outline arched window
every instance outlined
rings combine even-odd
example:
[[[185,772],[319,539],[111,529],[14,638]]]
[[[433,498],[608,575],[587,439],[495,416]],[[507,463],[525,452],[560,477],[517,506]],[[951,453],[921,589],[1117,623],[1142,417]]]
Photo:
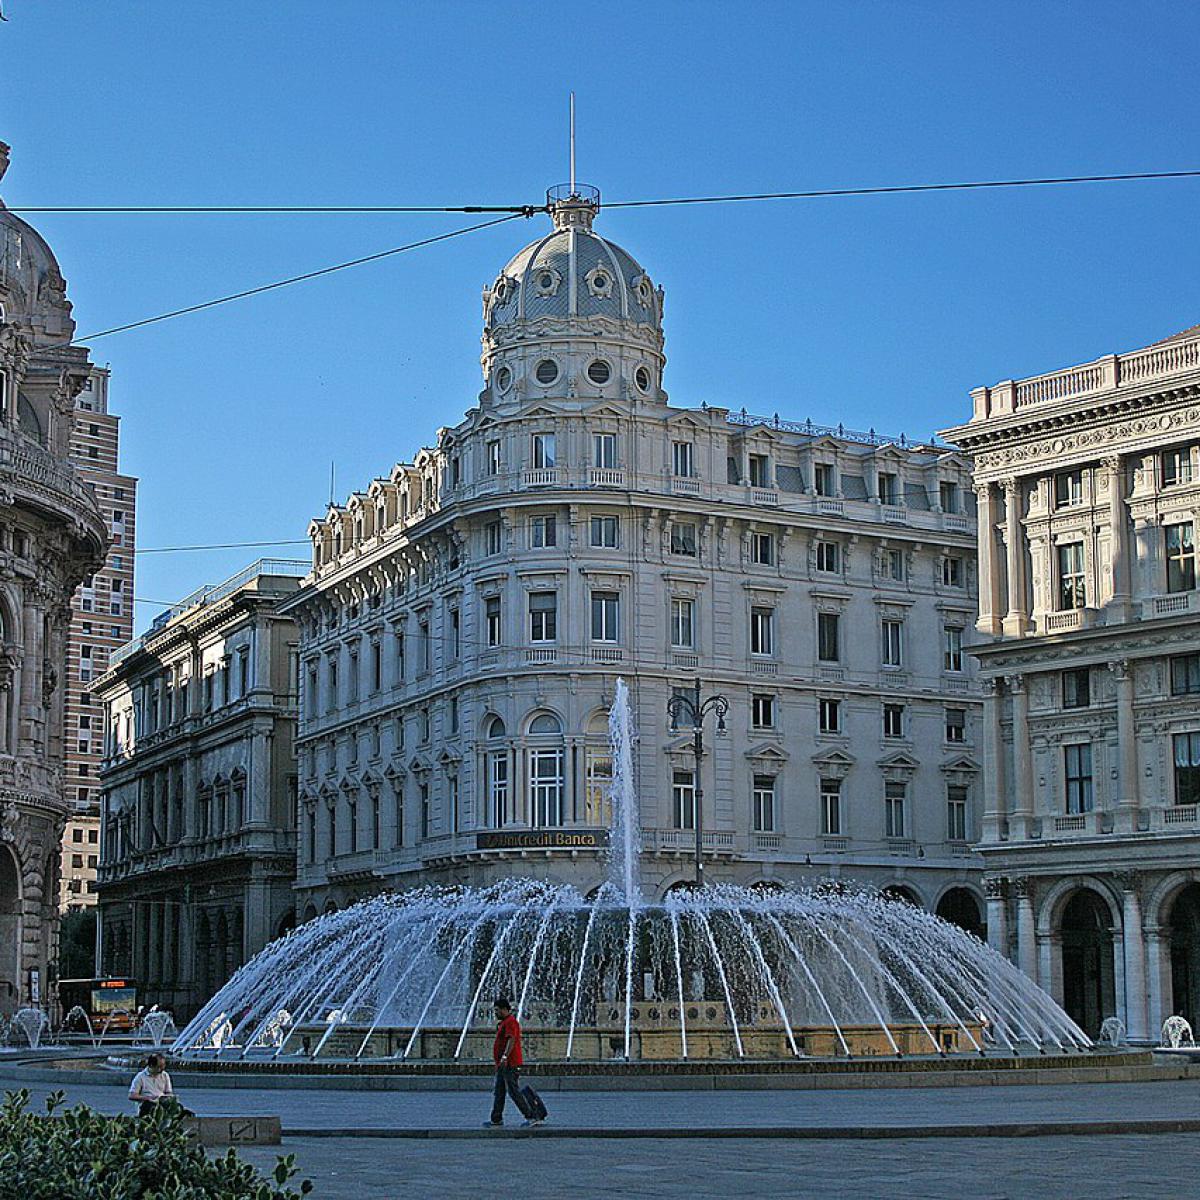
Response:
[[[602,710],[592,715],[587,726],[587,743],[585,751],[585,824],[590,827],[607,828],[611,825],[611,792],[613,772],[613,763],[608,728],[608,713]]]
[[[493,716],[488,722],[486,728],[486,737],[489,739],[496,739],[506,737],[506,727],[504,721],[498,716]]]
[[[504,746],[492,746],[485,751],[485,810],[481,815],[483,825],[493,828],[502,828],[512,820],[510,782],[510,750]],[[493,743],[505,738],[507,731],[504,721],[498,716],[491,716],[485,723],[485,737]]]
[[[565,780],[564,775],[564,749],[562,743],[562,726],[557,717],[549,713],[540,713],[532,718],[527,728],[530,744],[527,750],[528,762],[528,810],[531,825],[536,828],[559,826],[564,823]]]

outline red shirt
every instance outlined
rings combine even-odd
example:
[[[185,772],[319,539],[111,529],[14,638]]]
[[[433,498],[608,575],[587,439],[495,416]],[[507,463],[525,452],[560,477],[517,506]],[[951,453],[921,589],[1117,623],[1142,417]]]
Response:
[[[523,1066],[520,1026],[515,1015],[511,1013],[500,1022],[493,1048],[493,1056],[494,1062],[497,1066],[501,1066],[501,1058],[510,1037],[513,1043],[505,1065],[515,1067]]]

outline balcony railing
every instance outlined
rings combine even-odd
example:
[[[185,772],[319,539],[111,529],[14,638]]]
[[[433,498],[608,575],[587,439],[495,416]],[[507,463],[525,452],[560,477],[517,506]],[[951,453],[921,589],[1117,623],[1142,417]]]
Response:
[[[596,647],[592,647],[591,656],[593,662],[599,664],[614,664],[623,661],[623,650],[618,648]]]
[[[1163,826],[1195,825],[1200,814],[1200,806],[1193,805],[1179,805],[1167,808],[1163,812]]]
[[[551,468],[532,468],[524,470],[522,474],[522,483],[525,488],[538,487],[554,487],[559,486],[561,473],[559,467]]]
[[[1089,824],[1089,814],[1073,814],[1064,816],[1057,816],[1053,818],[1053,828],[1055,833],[1064,833],[1087,832]]]
[[[673,494],[690,495],[699,495],[701,491],[701,481],[697,478],[691,477],[671,476],[671,490]]]
[[[554,663],[557,659],[557,648],[553,647],[547,648],[530,648],[525,650],[525,661],[529,664],[537,664]]]
[[[1167,616],[1181,615],[1197,611],[1197,600],[1200,596],[1200,592],[1191,591],[1152,597],[1145,602],[1143,609],[1144,616],[1151,618]]]
[[[749,487],[748,492],[748,499],[753,505],[768,506],[779,506],[779,494],[778,490],[762,487]]]
[[[814,512],[825,515],[844,515],[845,509],[844,501],[840,498],[821,496],[812,496],[812,508]]]
[[[643,850],[695,852],[695,830],[667,829],[643,829]],[[703,831],[701,835],[703,850],[712,853],[732,853],[736,847],[736,835],[731,831]]]
[[[589,471],[588,479],[590,487],[625,488],[625,472],[621,469],[591,467]]]

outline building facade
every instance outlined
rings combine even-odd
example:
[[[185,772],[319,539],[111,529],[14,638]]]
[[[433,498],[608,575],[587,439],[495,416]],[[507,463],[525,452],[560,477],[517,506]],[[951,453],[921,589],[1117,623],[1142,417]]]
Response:
[[[99,779],[103,741],[103,714],[92,693],[92,680],[106,669],[109,654],[132,639],[134,623],[133,598],[136,533],[136,479],[119,472],[119,418],[108,409],[109,370],[93,367],[76,399],[70,458],[82,480],[92,489],[109,531],[109,550],[102,568],[84,581],[73,597],[65,676],[64,798],[69,814],[62,846],[60,905],[62,911],[94,904],[99,852]]]
[[[101,855],[98,888],[102,971],[136,979],[142,1003],[159,1005],[185,1020],[250,956],[291,927],[293,910],[295,780],[296,644],[294,624],[279,612],[280,603],[295,591],[306,564],[262,559],[218,586],[201,589],[160,616],[148,633],[119,650],[91,689],[104,710],[105,743],[100,795]]]
[[[34,229],[0,205],[0,1017],[23,1004],[44,1004],[52,993],[62,835],[67,812],[63,792],[65,671],[71,593],[102,562],[107,533],[93,494],[70,464],[74,401],[92,373],[86,349],[70,345],[75,329],[63,277],[51,249]],[[8,167],[9,147],[0,143],[0,180]]]
[[[1196,523],[1200,497],[1200,327],[1143,350],[973,392],[974,416],[946,434],[973,458],[979,510],[980,633],[988,640],[975,648],[984,689],[985,804],[980,851],[985,861],[989,936],[1094,1036],[1105,1016],[1119,1017],[1131,1038],[1157,1038],[1162,1020],[1173,1013],[1200,1020],[1200,596],[1196,588]]]
[[[483,393],[460,425],[438,431],[435,443],[312,523],[313,572],[285,609],[297,619],[301,652],[299,911],[305,919],[378,890],[430,883],[483,885],[514,874],[571,881],[588,893],[605,879],[602,845],[609,820],[607,713],[618,676],[628,681],[638,734],[635,756],[646,892],[653,897],[692,879],[697,793],[700,788],[707,879],[761,885],[838,876],[895,888],[917,902],[979,928],[984,904],[971,844],[979,837],[979,704],[968,644],[976,607],[973,497],[964,460],[946,450],[702,407],[670,408],[663,387],[663,294],[629,253],[593,232],[599,194],[552,195],[553,229],[515,255],[484,294]],[[710,724],[698,778],[690,728],[668,719],[668,701],[696,679],[730,700],[724,738]]]

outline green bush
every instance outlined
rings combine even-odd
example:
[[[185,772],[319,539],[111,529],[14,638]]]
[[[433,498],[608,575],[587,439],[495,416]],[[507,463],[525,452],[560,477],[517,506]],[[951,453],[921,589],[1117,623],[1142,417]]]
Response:
[[[28,1111],[29,1092],[8,1092],[0,1109],[0,1200],[297,1200],[311,1191],[311,1181],[303,1181],[298,1192],[286,1186],[295,1172],[294,1156],[280,1157],[269,1182],[253,1166],[240,1160],[232,1148],[222,1157],[209,1158],[185,1129],[183,1116],[177,1109],[161,1108],[148,1117],[104,1116],[82,1104],[58,1113],[64,1097],[60,1091],[47,1098],[45,1115]]]

